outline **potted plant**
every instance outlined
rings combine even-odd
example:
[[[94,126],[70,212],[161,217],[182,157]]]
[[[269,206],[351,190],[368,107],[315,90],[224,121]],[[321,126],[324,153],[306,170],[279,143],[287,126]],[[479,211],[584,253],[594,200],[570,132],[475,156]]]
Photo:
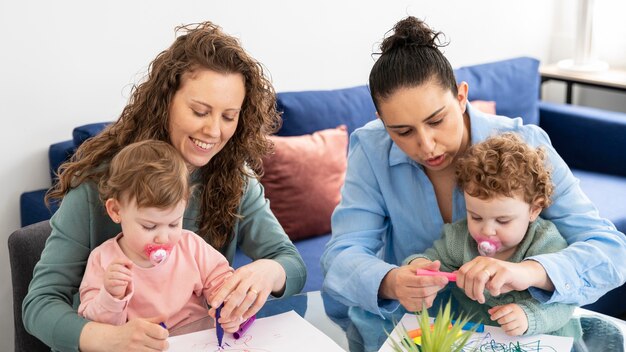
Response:
[[[428,310],[424,307],[420,314],[415,313],[421,332],[421,344],[416,343],[404,326],[400,324],[399,329],[400,341],[396,341],[391,335],[390,340],[394,351],[399,352],[440,352],[445,351],[458,352],[463,351],[464,347],[476,329],[478,325],[468,330],[461,329],[468,323],[471,317],[464,316],[461,313],[455,321],[451,311],[451,304],[449,300],[443,310],[440,306],[438,312],[433,324],[431,324]]]

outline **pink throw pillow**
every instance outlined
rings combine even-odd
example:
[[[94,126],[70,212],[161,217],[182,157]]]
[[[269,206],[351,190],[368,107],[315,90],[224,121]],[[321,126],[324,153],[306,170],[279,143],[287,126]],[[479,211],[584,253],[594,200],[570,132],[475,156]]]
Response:
[[[484,113],[495,115],[496,113],[496,102],[494,101],[475,100],[470,102],[472,106],[473,107]]]
[[[340,200],[340,189],[344,183],[347,164],[347,155],[348,135],[346,126],[342,125],[334,129],[321,130],[309,135],[287,137],[275,136],[269,137],[275,144],[275,153],[264,158],[263,165],[265,172],[261,182],[265,189],[265,195],[269,200],[271,209],[291,239],[296,240],[329,233],[331,229],[330,224],[331,215]]]

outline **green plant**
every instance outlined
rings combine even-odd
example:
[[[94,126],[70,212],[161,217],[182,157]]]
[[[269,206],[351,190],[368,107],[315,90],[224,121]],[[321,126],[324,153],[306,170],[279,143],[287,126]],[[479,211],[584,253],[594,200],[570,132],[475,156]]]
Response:
[[[413,339],[409,337],[409,333],[404,325],[400,324],[399,338],[401,338],[400,343],[390,336],[390,340],[394,351],[399,352],[439,352],[443,351],[458,352],[462,351],[464,347],[478,326],[476,326],[469,330],[461,330],[468,323],[471,317],[460,314],[455,321],[452,315],[450,301],[448,301],[443,310],[440,306],[432,328],[428,311],[424,306],[420,314],[416,313],[416,317],[421,330],[422,330],[421,345],[416,344]]]

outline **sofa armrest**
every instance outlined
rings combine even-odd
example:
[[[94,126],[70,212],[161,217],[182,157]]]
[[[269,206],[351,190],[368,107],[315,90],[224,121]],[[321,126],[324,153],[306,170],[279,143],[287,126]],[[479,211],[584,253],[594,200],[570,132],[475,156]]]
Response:
[[[608,111],[595,108],[540,102],[539,106],[540,114],[540,127],[547,132],[555,149],[570,167],[597,172],[626,176],[626,125],[626,113]]]

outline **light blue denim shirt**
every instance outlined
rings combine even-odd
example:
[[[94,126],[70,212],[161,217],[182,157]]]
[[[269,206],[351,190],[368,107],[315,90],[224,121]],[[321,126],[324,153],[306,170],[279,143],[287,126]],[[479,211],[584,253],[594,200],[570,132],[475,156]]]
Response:
[[[400,306],[397,300],[378,300],[378,290],[383,277],[392,269],[400,265],[407,256],[425,251],[440,236],[444,222],[440,213],[433,187],[422,166],[411,159],[393,143],[380,120],[374,120],[351,134],[346,180],[342,190],[342,198],[332,217],[332,236],[320,261],[325,274],[324,290],[344,304],[355,306],[382,317],[394,312]],[[530,145],[545,147],[553,171],[552,180],[555,186],[552,205],[543,211],[541,216],[553,222],[569,244],[568,248],[556,253],[535,256],[530,258],[542,264],[555,287],[554,293],[531,288],[532,295],[541,302],[551,303],[555,302],[582,305],[593,302],[606,292],[624,283],[626,276],[626,236],[617,230],[611,222],[600,217],[597,210],[580,188],[578,181],[552,146],[546,133],[536,125],[523,125],[521,118],[511,118],[484,114],[468,105],[472,145],[490,136],[510,131],[517,133]],[[460,189],[453,192],[453,206],[452,223],[466,217],[464,197]]]

